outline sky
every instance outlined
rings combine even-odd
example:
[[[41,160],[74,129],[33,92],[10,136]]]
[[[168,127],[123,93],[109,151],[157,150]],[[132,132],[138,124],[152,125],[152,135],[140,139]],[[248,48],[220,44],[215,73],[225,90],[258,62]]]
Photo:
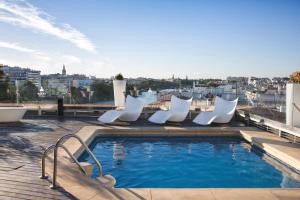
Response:
[[[0,63],[14,66],[29,67],[33,69],[41,70],[41,74],[60,73],[64,63],[68,74],[76,73],[96,76],[100,78],[110,77],[120,72],[126,77],[137,77],[170,78],[173,74],[177,77],[202,78],[224,78],[228,76],[255,76],[264,77],[287,76],[293,72],[300,69],[300,1],[276,0],[174,0],[57,0],[46,1],[41,0],[0,0]]]

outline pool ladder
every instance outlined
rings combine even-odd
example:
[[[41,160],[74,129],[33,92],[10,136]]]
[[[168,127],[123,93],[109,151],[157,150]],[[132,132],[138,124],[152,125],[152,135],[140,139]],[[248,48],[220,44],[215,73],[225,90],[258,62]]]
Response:
[[[58,160],[57,159],[58,153],[58,149],[61,148],[65,151],[78,167],[83,174],[87,175],[87,173],[83,167],[81,166],[79,162],[72,154],[62,143],[67,139],[71,138],[75,138],[80,142],[84,149],[94,161],[98,169],[98,177],[102,177],[102,167],[100,163],[83,140],[77,135],[75,134],[67,134],[63,136],[56,142],[56,144],[50,146],[46,149],[45,150],[42,156],[42,175],[39,177],[42,179],[46,179],[49,177],[45,175],[45,160],[47,155],[52,151],[54,152],[53,173],[52,180],[52,184],[49,186],[53,189],[57,188],[56,180],[57,174],[57,164]]]

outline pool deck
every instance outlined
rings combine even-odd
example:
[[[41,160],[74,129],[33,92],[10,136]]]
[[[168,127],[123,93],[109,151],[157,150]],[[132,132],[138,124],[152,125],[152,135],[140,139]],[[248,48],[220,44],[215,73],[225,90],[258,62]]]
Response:
[[[85,120],[73,119],[64,120],[48,119],[25,119],[22,123],[12,124],[0,124],[0,199],[95,199],[206,199],[249,199],[253,200],[258,199],[289,199],[293,200],[300,199],[300,189],[188,189],[154,189],[150,188],[140,189],[118,189],[102,187],[98,182],[80,174],[76,168],[61,155],[59,164],[58,183],[63,187],[58,190],[50,190],[48,181],[39,179],[40,171],[40,157],[43,149],[53,143],[60,137],[67,133],[78,133],[85,140],[90,142],[92,139],[91,135],[96,135],[102,132],[111,133],[125,134],[130,132],[137,135],[141,135],[141,129],[143,133],[152,134],[159,134],[162,130],[168,135],[174,132],[177,135],[189,134],[190,135],[207,134],[211,135],[217,134],[215,130],[222,130],[222,133],[230,135],[233,130],[241,135],[246,139],[270,153],[278,154],[287,162],[294,166],[298,166],[300,162],[300,145],[291,143],[284,139],[277,136],[255,128],[244,127],[239,125],[232,127],[225,126],[209,127],[190,127],[190,123],[178,126],[169,125],[164,127],[156,126],[148,127],[148,124],[135,124],[129,127],[122,124],[114,124],[117,126],[101,126],[96,123],[94,119]],[[79,145],[71,144],[75,141],[69,140],[64,144],[72,146],[71,150],[77,157],[82,151]],[[51,158],[48,159],[47,171],[51,173]]]
[[[26,119],[19,123],[0,123],[0,199],[57,199],[61,200],[68,199],[76,199],[63,189],[57,190],[51,190],[49,187],[49,182],[39,178],[41,169],[40,167],[41,153],[43,149],[52,144],[60,137],[68,133],[75,133],[84,126],[91,125],[92,121],[82,120],[59,120],[50,118],[48,119]]]

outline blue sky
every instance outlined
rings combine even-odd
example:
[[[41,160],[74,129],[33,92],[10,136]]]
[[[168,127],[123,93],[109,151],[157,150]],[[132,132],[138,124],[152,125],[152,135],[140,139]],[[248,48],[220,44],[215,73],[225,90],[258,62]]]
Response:
[[[224,78],[228,76],[287,76],[295,70],[300,70],[300,1],[252,0],[213,1],[191,0],[121,0],[117,1],[113,0],[58,0],[54,1],[32,0],[20,1],[0,0],[0,63],[29,67],[41,70],[43,74],[60,72],[64,62],[68,73],[83,73],[100,77],[109,77],[121,72],[127,77],[148,77],[167,78],[175,74],[176,77],[207,78]]]

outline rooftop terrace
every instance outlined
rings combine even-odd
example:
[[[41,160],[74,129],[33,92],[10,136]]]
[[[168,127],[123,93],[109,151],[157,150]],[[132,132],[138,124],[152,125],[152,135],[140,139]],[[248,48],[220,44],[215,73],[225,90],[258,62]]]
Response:
[[[62,188],[55,190],[49,189],[49,181],[39,179],[41,169],[40,166],[40,160],[41,154],[46,147],[56,142],[57,139],[68,133],[76,133],[85,126],[102,128],[103,126],[99,125],[95,118],[79,117],[67,117],[60,119],[56,117],[27,117],[21,122],[0,124],[0,176],[1,182],[0,193],[0,197],[4,199],[73,199],[80,197],[78,193],[74,193],[69,189],[66,191]],[[178,195],[178,199],[187,198],[196,199],[201,196],[205,199],[223,199],[224,195],[235,200],[242,196],[246,199],[261,199],[262,197],[266,199],[295,199],[300,198],[298,190],[280,189],[255,189],[247,190],[233,189],[229,190],[221,189],[206,189],[192,190],[183,189],[174,191],[172,190],[166,190],[152,189],[147,191],[134,189],[132,191],[110,194],[110,199],[127,199],[127,197],[133,199],[169,199],[174,192]],[[235,120],[229,124],[225,125],[215,125],[208,127],[196,127],[189,119],[182,123],[170,123],[163,127],[172,129],[177,128],[189,130],[206,130],[219,128],[224,130],[228,128],[248,129],[243,122]],[[130,124],[122,122],[117,122],[110,126],[104,126],[105,128],[138,129],[140,127],[160,129],[159,126],[152,125],[142,119]],[[275,142],[278,146],[289,144],[286,140],[275,135],[261,131],[254,137],[259,137],[262,133],[267,138],[271,136],[272,140],[282,140],[282,143]],[[72,192],[73,196],[67,191]]]

